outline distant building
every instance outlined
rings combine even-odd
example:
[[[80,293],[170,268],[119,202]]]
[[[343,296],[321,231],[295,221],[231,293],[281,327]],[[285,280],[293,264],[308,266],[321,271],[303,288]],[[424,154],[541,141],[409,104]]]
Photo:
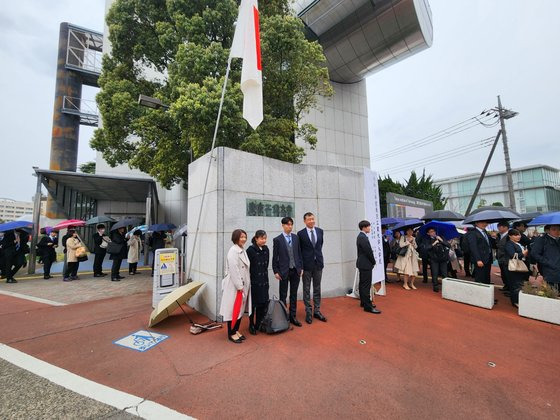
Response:
[[[33,202],[26,202],[11,200],[13,199],[2,198],[0,201],[0,220],[7,221],[12,221],[26,214],[33,214]]]
[[[560,170],[546,165],[533,165],[512,170],[514,191],[516,210],[521,213],[540,211],[541,212],[560,211]],[[448,199],[446,209],[462,213],[466,211],[469,202],[477,184],[480,174],[475,173],[436,180],[435,183],[441,187],[443,197]],[[510,206],[508,196],[506,171],[487,174],[474,203],[474,208],[480,205],[491,205],[499,202],[505,206]]]

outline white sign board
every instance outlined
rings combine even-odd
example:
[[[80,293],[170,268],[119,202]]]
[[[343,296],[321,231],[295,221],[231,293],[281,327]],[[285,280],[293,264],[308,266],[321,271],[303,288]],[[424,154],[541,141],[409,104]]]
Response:
[[[143,352],[148,350],[166,339],[170,336],[144,330],[141,330],[113,342],[115,344],[132,349],[138,351]]]
[[[160,301],[168,294],[179,287],[179,265],[178,248],[164,248],[156,250],[154,258],[153,291],[152,307],[155,308]]]
[[[382,234],[381,227],[381,216],[377,173],[370,170],[364,167],[364,194],[365,214],[366,218],[371,224],[371,232],[369,238],[373,251],[376,263],[373,271],[372,280],[372,284],[378,283],[385,280],[385,276],[383,252]]]

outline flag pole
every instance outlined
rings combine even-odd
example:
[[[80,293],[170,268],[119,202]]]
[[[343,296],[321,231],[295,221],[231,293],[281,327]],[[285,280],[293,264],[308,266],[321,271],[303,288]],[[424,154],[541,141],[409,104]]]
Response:
[[[188,281],[190,277],[198,235],[199,231],[202,212],[204,204],[208,181],[212,163],[218,129],[222,111],[225,94],[231,66],[232,57],[230,55],[228,59],[224,82],[223,84],[217,117],[213,137],[210,153],[208,164],[206,177],[202,194],[201,203],[195,232],[194,234],[193,245],[187,273],[186,277],[186,281]]]

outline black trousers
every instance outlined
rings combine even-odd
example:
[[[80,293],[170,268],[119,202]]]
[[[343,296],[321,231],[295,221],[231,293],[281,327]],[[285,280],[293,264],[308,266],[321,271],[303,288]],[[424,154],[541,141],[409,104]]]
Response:
[[[442,278],[447,277],[447,262],[437,262],[433,261],[429,264],[431,265],[431,269],[432,281],[433,286],[437,286],[439,285],[438,280],[438,276],[441,276]]]
[[[465,253],[463,259],[464,266],[465,276],[470,277],[472,277],[471,266],[471,259],[470,254]]]
[[[120,276],[120,269],[122,261],[122,259],[120,258],[115,258],[113,261],[111,271],[111,280]]]
[[[67,266],[65,271],[64,274],[64,278],[74,277],[76,274],[73,273],[77,273],[79,262],[67,262]]]
[[[360,299],[362,306],[366,309],[373,309],[371,298],[372,274],[372,270],[359,270],[359,291]]]
[[[241,318],[239,318],[232,327],[232,321],[227,321],[227,327],[228,337],[235,334],[238,330],[240,326],[241,320]]]
[[[429,257],[423,257],[422,260],[422,268],[423,282],[426,283],[427,283],[428,279],[428,265],[433,270],[432,266],[431,265],[431,261],[427,258]]]
[[[300,279],[296,269],[289,269],[288,275],[280,280],[279,295],[280,293],[280,299],[286,306],[286,301],[288,290],[288,286],[289,284],[290,295],[289,310],[291,318],[295,318],[297,309],[297,295]]]
[[[137,264],[139,263],[129,263],[129,274],[136,273],[137,271]]]
[[[54,261],[52,260],[50,256],[46,255],[44,256],[43,257],[43,267],[44,277],[46,277],[50,276],[50,272],[52,265]]]
[[[519,293],[522,288],[524,283],[529,280],[529,272],[510,272],[507,269],[508,286],[510,293],[510,297],[512,304],[518,304],[519,300]]]
[[[483,267],[478,267],[478,266],[475,262],[474,271],[474,276],[475,282],[487,284],[490,284],[491,280],[491,275],[490,277],[491,270],[491,266],[492,266],[491,262],[490,262],[483,264]]]
[[[98,275],[102,274],[102,264],[104,259],[106,255],[106,250],[103,250],[95,254],[93,268],[94,275]]]
[[[502,281],[504,285],[503,290],[512,291],[512,287],[510,286],[508,276],[509,278],[508,264],[506,263],[499,263],[500,272]]]
[[[253,308],[250,318],[249,316],[250,325],[254,326],[257,330],[260,328],[263,319],[266,313],[268,304],[266,302],[265,304],[257,305],[253,306]]]
[[[384,270],[385,278],[386,282],[388,279],[387,271],[388,265],[390,261],[390,257],[385,257],[384,255]]]

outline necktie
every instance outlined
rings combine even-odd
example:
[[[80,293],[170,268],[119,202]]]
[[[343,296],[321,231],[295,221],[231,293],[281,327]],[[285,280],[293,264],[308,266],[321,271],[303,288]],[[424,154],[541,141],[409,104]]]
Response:
[[[317,245],[316,244],[316,239],[315,235],[314,230],[311,230],[311,241],[313,246]]]
[[[290,247],[292,245],[292,243],[291,234],[290,236],[286,236],[286,238]]]

